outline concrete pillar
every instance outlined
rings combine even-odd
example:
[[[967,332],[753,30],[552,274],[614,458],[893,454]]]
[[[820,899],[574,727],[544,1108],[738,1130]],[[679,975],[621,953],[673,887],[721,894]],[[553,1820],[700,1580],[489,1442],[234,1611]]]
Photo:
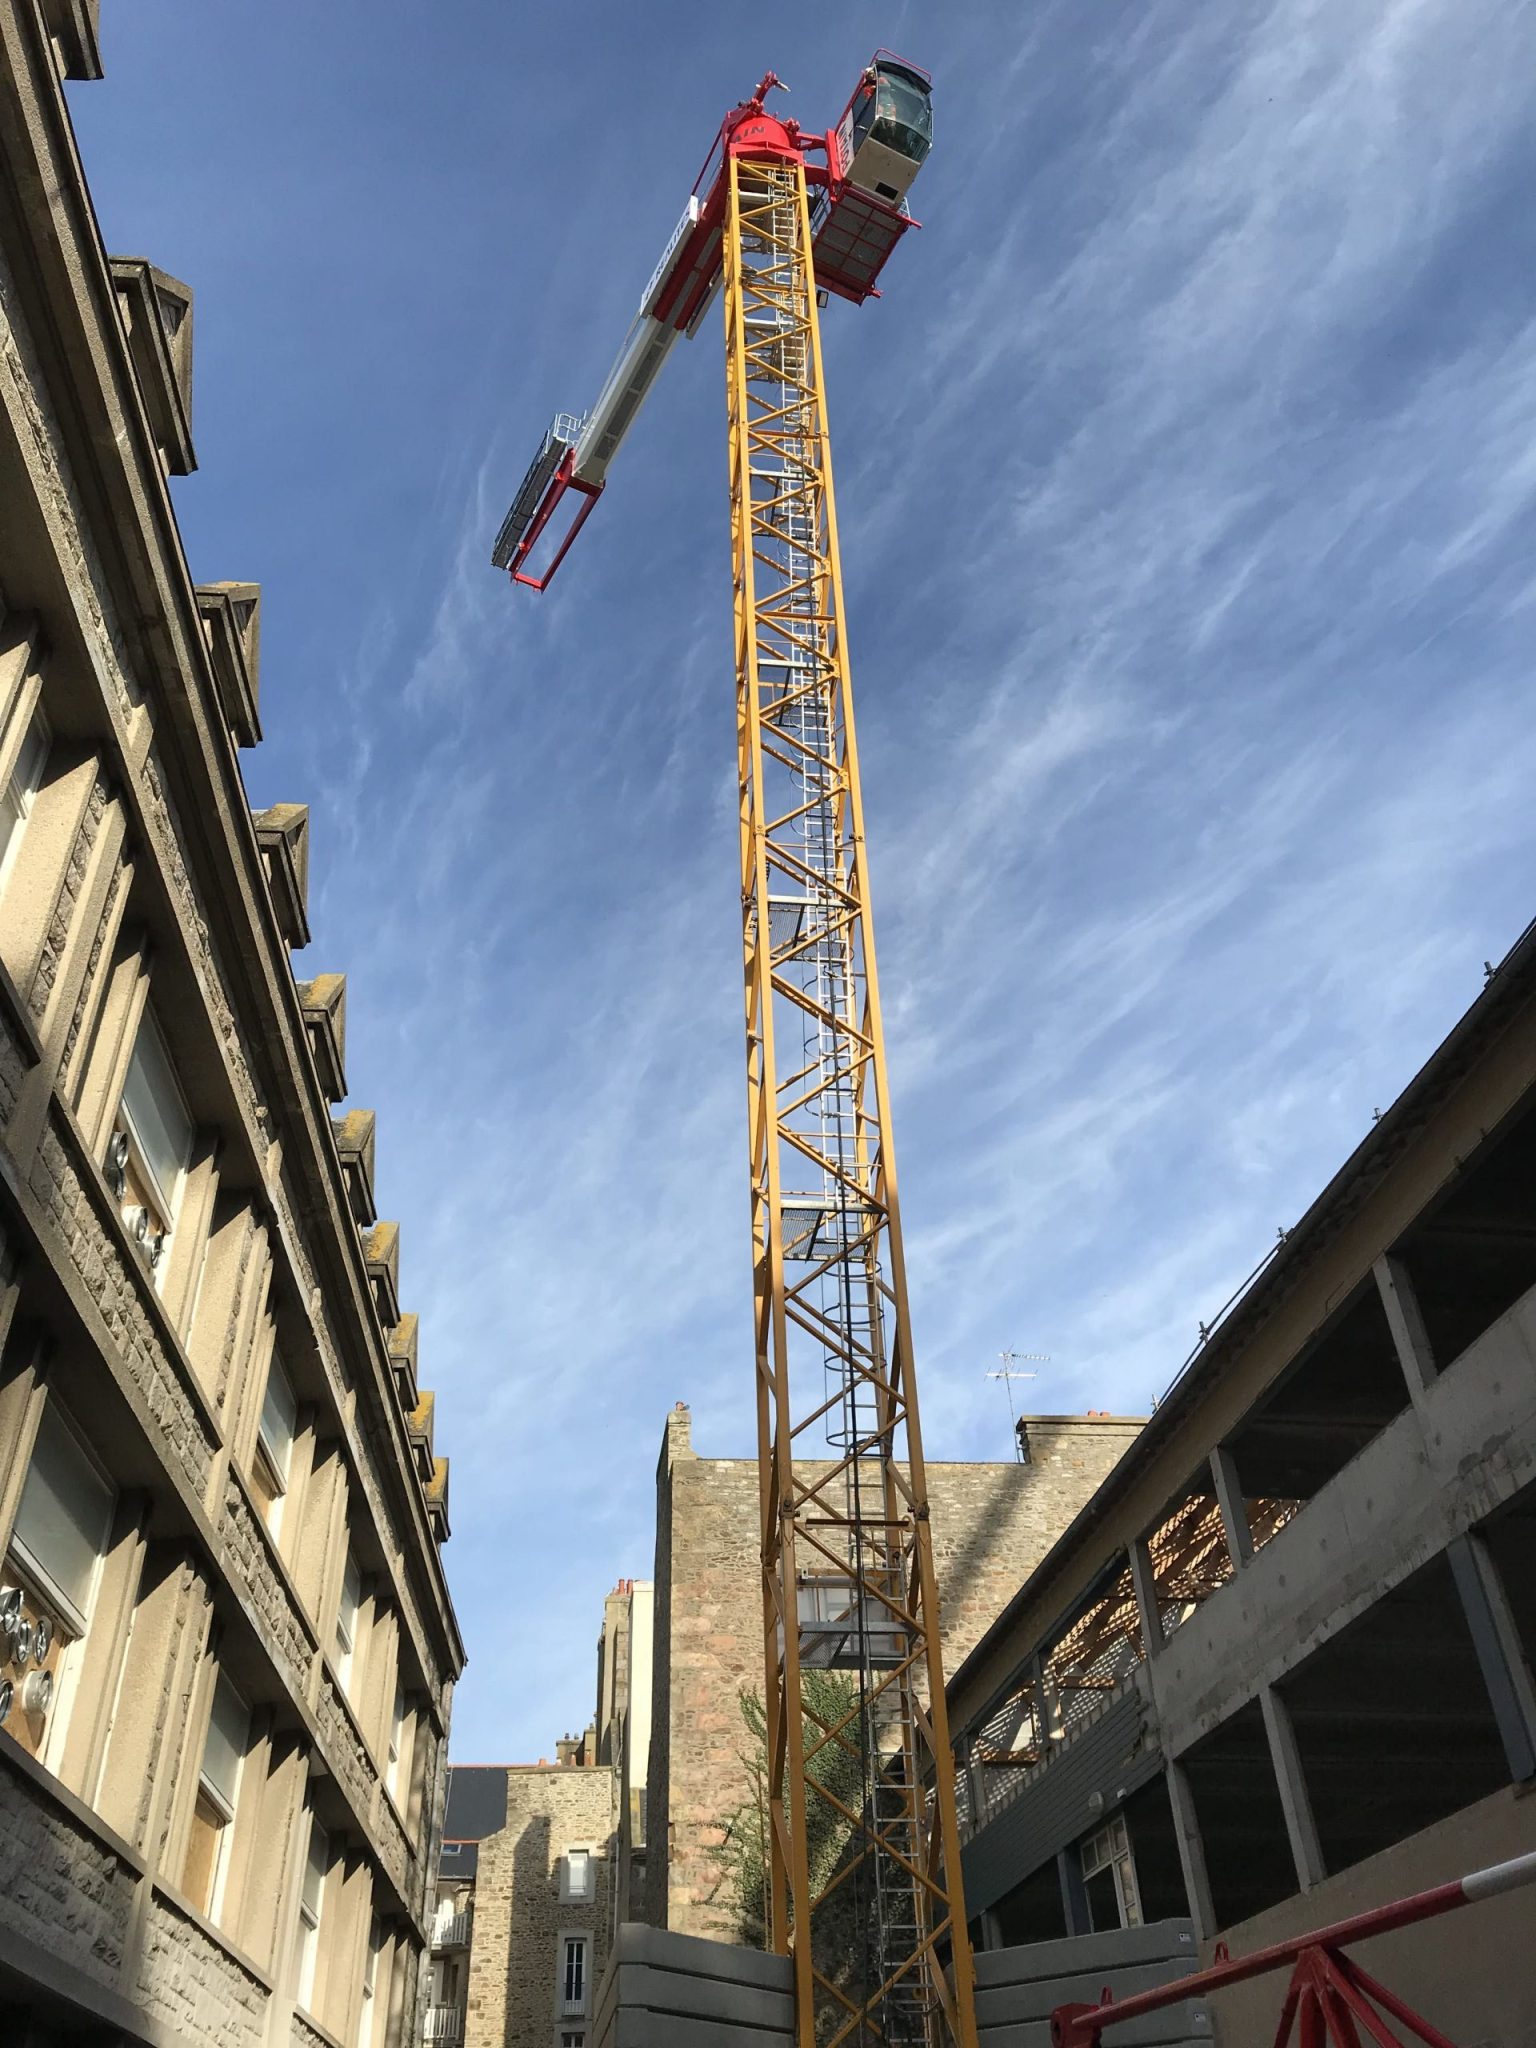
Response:
[[[1197,1940],[1214,1938],[1219,1926],[1212,1899],[1198,1819],[1186,1772],[1177,1761],[1169,1760],[1166,1769],[1166,1784],[1174,1821],[1175,1832],[1190,1914]]]
[[[1045,1656],[1037,1650],[1031,1661],[1031,1671],[1035,1691],[1037,1724],[1039,1729],[1042,1757],[1046,1754],[1049,1743],[1059,1738],[1063,1724],[1061,1701],[1049,1681]]]
[[[1148,1543],[1145,1539],[1137,1539],[1129,1545],[1129,1561],[1143,1638],[1144,1654],[1149,1661],[1162,1649],[1164,1640],[1156,1590],[1155,1573]]]
[[[1392,1336],[1399,1363],[1413,1401],[1419,1402],[1438,1373],[1412,1278],[1405,1261],[1392,1253],[1384,1253],[1375,1261],[1373,1272]]]
[[[1092,1933],[1090,1912],[1081,1871],[1081,1860],[1074,1846],[1058,1851],[1056,1860],[1064,1916],[1068,1934],[1074,1936]]]
[[[1300,1891],[1307,1892],[1323,1881],[1327,1874],[1289,1710],[1282,1696],[1272,1687],[1265,1686],[1258,1695]]]
[[[1447,1556],[1504,1747],[1512,1781],[1519,1783],[1536,1775],[1536,1683],[1500,1576],[1484,1538],[1474,1530],[1448,1544]]]
[[[1219,1445],[1211,1454],[1209,1461],[1212,1483],[1221,1515],[1228,1551],[1235,1571],[1240,1569],[1251,1560],[1253,1553],[1252,1537],[1247,1517],[1245,1497],[1238,1474],[1234,1455],[1229,1446]]]

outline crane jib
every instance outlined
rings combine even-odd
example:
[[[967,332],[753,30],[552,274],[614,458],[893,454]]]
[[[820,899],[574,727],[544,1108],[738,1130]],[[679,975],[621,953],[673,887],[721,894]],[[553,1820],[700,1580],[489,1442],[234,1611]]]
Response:
[[[529,467],[497,538],[491,561],[516,581],[539,591],[547,586],[607,482],[608,471],[679,335],[694,335],[720,290],[729,162],[734,154],[800,161],[812,197],[811,258],[817,288],[856,303],[878,295],[877,281],[894,248],[914,222],[900,187],[886,182],[900,160],[880,138],[878,122],[862,133],[856,110],[875,88],[866,83],[883,65],[908,86],[925,75],[878,52],[834,130],[812,135],[763,115],[760,103],[748,102],[726,117],[700,178],[647,281],[634,322],[593,406],[583,415],[558,414]],[[561,532],[555,514],[572,491],[581,499],[574,518]],[[538,573],[528,565],[547,534],[550,555]],[[909,182],[919,158],[904,173]]]

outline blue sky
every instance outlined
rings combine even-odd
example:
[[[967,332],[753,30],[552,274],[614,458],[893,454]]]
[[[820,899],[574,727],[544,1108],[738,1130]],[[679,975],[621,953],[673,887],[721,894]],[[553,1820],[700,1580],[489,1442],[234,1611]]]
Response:
[[[802,123],[829,123],[876,43],[902,48],[935,72],[937,142],[882,303],[831,309],[824,330],[927,1445],[936,1457],[1008,1456],[1008,1413],[986,1373],[1006,1347],[1050,1353],[1029,1406],[1144,1410],[1230,1292],[1436,1044],[1533,911],[1536,569],[1536,162],[1531,7],[1506,0],[1298,0],[1193,10],[1183,0],[748,7],[257,0],[105,0],[106,82],[70,93],[108,246],[149,257],[196,289],[196,475],[173,488],[194,574],[263,583],[262,747],[244,759],[251,799],[312,805],[312,944],[299,971],[348,971],[351,1101],[378,1109],[380,1208],[402,1222],[402,1275],[454,1480],[449,1575],[472,1657],[454,1720],[459,1759],[534,1759],[588,1717],[602,1593],[652,1568],[654,1462],[668,1405],[687,1399],[706,1455],[751,1450],[751,1372],[721,343],[713,319],[674,360],[553,592],[514,594],[487,564],[497,522],[553,409],[590,404],[723,110],[772,65]]]

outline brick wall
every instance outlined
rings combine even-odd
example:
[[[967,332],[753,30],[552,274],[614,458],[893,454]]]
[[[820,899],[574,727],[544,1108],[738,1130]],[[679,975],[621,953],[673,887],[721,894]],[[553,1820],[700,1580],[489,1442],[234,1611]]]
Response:
[[[756,1461],[700,1459],[692,1449],[688,1412],[680,1407],[670,1415],[658,1477],[653,1725],[649,1769],[650,1805],[647,1917],[674,1930],[731,1939],[736,1931],[715,1853],[723,1822],[745,1796],[740,1690],[763,1688]],[[946,1669],[957,1666],[1138,1432],[1135,1419],[1039,1418],[1031,1421],[1031,1464],[928,1464],[931,1522]]]
[[[509,1768],[506,1827],[480,1842],[464,2048],[549,2048],[556,2035],[558,1947],[563,1932],[587,1932],[591,1939],[588,1962],[588,2013],[605,1963],[611,1908],[612,1773],[606,1768],[569,1765]],[[594,1896],[586,1904],[560,1901],[560,1859],[567,1846],[590,1844],[596,1850]]]

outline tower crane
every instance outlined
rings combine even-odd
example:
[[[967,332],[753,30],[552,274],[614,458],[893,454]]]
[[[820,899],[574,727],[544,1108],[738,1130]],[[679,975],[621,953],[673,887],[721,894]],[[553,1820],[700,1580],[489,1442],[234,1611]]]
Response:
[[[919,67],[881,49],[864,69],[836,126],[815,134],[766,111],[774,73],[728,114],[648,283],[618,359],[589,413],[555,415],[497,537],[492,562],[523,586],[545,590],[594,507],[617,452],[679,335],[695,335],[717,293],[724,297],[734,601],[739,807],[765,1677],[767,1916],[772,1947],[792,1957],[797,2048],[976,2048],[972,1967],[962,1896],[955,1793],[874,946],[818,316],[831,295],[862,304],[912,221],[905,196],[931,146],[931,79]],[[805,1683],[809,1672],[843,1672],[847,1692]]]

